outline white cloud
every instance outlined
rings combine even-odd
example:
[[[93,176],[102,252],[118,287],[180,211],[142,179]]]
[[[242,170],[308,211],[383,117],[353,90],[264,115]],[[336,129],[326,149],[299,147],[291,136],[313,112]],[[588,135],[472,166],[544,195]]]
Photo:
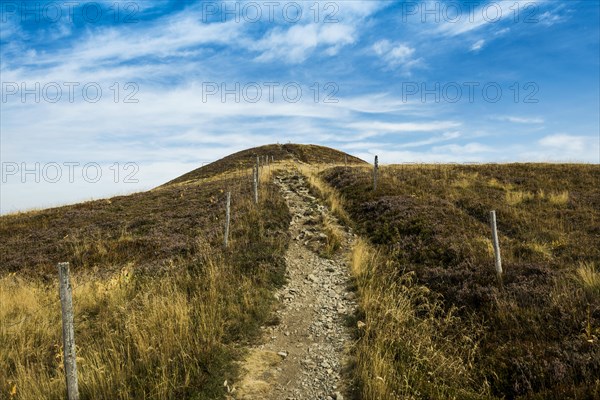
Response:
[[[355,28],[349,25],[341,24],[332,24],[328,25],[316,24],[310,24],[306,25],[296,25],[286,29],[280,27],[272,29],[267,35],[257,42],[250,45],[250,48],[261,53],[256,59],[263,62],[277,60],[289,63],[300,63],[306,60],[313,52],[317,47],[322,46],[326,47],[326,54],[335,56],[341,47],[354,43],[356,39],[356,35]]]
[[[493,34],[496,36],[501,36],[505,34],[510,32],[511,29],[509,28],[503,28]]]
[[[539,16],[538,21],[542,24],[549,27],[557,23],[564,21],[565,17],[558,14],[554,12],[548,11],[546,11]]]
[[[436,136],[423,140],[412,142],[401,143],[396,147],[401,148],[405,148],[420,147],[451,140],[456,139],[460,137],[460,132],[456,131],[451,132],[446,132],[441,135]]]
[[[504,20],[514,18],[517,11],[522,19],[524,16],[520,14],[528,4],[534,4],[538,7],[548,0],[538,0],[534,1],[528,0],[516,0],[514,1],[493,1],[485,3],[478,7],[474,8],[470,6],[464,7],[459,15],[457,20],[447,20],[439,25],[434,32],[449,36],[455,36],[465,34],[479,29],[486,26],[493,26]],[[471,3],[474,5],[479,3]]]
[[[464,145],[452,144],[441,146],[437,146],[432,148],[433,153],[439,153],[450,154],[454,156],[470,156],[474,155],[480,158],[486,153],[494,152],[495,150],[489,146],[479,143],[474,142],[472,143],[468,143]]]
[[[91,63],[110,60],[125,61],[147,56],[158,57],[165,57],[175,55],[185,49],[205,44],[222,44],[229,43],[238,39],[243,28],[243,24],[232,22],[205,24],[199,23],[197,19],[192,16],[179,15],[161,21],[153,26],[132,31],[117,29],[107,29],[102,32],[97,32],[81,45],[73,49],[71,56],[78,61]]]
[[[566,155],[570,156],[583,155],[591,150],[598,148],[598,138],[587,136],[582,136],[563,134],[555,134],[553,135],[546,136],[539,140],[540,145],[549,149],[562,151]],[[595,156],[599,156],[597,150]]]
[[[393,44],[389,41],[385,39],[376,42],[373,46],[373,50],[377,55],[381,57],[387,62],[393,66],[401,64],[407,62],[411,58],[415,51],[415,49],[408,46],[408,45],[401,43],[397,44]]]
[[[528,117],[506,116],[493,116],[495,117],[491,117],[491,119],[499,121],[504,121],[513,123],[526,124],[542,124],[545,122],[543,118],[535,117]]]
[[[478,143],[473,143],[462,146],[455,145],[452,147],[441,147],[434,150],[414,151],[404,150],[393,145],[383,146],[379,143],[365,143],[361,151],[352,151],[351,153],[356,156],[365,160],[372,160],[374,155],[378,155],[380,164],[420,163],[440,163],[463,162],[484,162],[488,159],[486,154],[482,154],[481,150],[489,154],[488,149]]]
[[[395,69],[399,68],[405,75],[410,75],[411,69],[423,65],[423,60],[420,58],[412,58],[416,50],[405,43],[393,43],[386,39],[382,39],[374,43],[371,50],[384,61],[387,69]]]
[[[302,19],[297,23],[291,24],[280,18],[275,21],[279,24],[270,29],[258,41],[246,40],[244,42],[247,48],[260,53],[256,60],[261,62],[274,61],[279,61],[291,64],[301,63],[321,49],[325,55],[335,56],[346,46],[356,43],[366,19],[373,14],[389,5],[384,2],[361,1],[335,2],[322,1],[318,2],[299,3],[302,10]],[[337,21],[330,24],[326,21]]]
[[[485,41],[484,39],[480,39],[474,43],[473,44],[470,49],[471,51],[476,52],[477,52],[482,49],[485,43]]]
[[[373,133],[371,134],[392,133],[419,132],[426,132],[446,130],[459,127],[461,123],[454,121],[443,121],[421,122],[402,122],[398,123],[375,121],[363,121],[349,124],[348,127],[354,129]]]
[[[400,112],[405,115],[422,112],[425,107],[424,103],[417,101],[409,101],[393,96],[388,93],[373,93],[360,96],[344,98],[343,102],[340,106],[357,112],[368,113],[395,113]]]

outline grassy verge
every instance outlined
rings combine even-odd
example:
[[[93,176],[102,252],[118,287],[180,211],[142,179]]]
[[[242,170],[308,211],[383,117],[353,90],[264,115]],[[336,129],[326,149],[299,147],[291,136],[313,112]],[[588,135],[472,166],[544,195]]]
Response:
[[[235,379],[236,373],[233,360],[240,356],[240,344],[253,340],[261,325],[268,323],[272,305],[271,289],[283,282],[284,272],[283,256],[288,240],[286,232],[290,217],[285,204],[267,176],[263,175],[260,206],[256,207],[251,200],[251,184],[244,178],[230,174],[225,177],[214,176],[206,180],[168,186],[146,193],[48,210],[1,217],[0,232],[3,255],[0,283],[0,397],[13,399],[62,399],[66,393],[62,363],[60,310],[54,263],[67,260],[72,264],[79,380],[82,399],[123,399],[222,398],[227,394],[222,382]],[[225,189],[233,192],[230,248],[222,249]]]
[[[358,232],[370,242],[355,248],[355,273],[360,291],[364,322],[357,350],[357,373],[365,398],[468,398],[473,397],[558,399],[571,398],[597,398],[600,394],[600,346],[598,341],[600,322],[600,300],[597,291],[599,248],[600,193],[597,186],[600,176],[597,166],[549,165],[508,165],[456,166],[383,166],[376,193],[371,189],[371,171],[367,168],[330,168],[319,175],[333,189]],[[503,288],[499,287],[494,275],[488,216],[491,209],[497,210],[505,273]]]

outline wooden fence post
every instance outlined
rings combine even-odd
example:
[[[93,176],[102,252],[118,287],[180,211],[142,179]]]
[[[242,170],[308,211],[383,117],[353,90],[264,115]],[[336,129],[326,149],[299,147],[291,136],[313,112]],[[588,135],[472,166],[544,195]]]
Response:
[[[257,155],[256,158],[256,168],[257,172],[256,176],[257,182],[259,178],[258,176],[258,172],[260,167],[260,156]]]
[[[228,239],[230,227],[230,210],[231,192],[227,192],[226,203],[226,219],[225,223],[224,242],[224,246],[228,248]]]
[[[495,209],[490,212],[490,222],[492,233],[492,237],[493,245],[495,256],[495,265],[496,273],[500,279],[503,272],[501,260],[500,248],[497,230],[496,215]]]
[[[257,167],[253,169],[253,178],[254,196],[254,200],[255,204],[258,204],[258,167]]]
[[[374,160],[373,179],[373,190],[377,190],[378,176],[378,167],[379,169],[378,162],[378,156],[376,155]]]
[[[63,350],[64,362],[64,368],[66,380],[67,392],[67,400],[79,400],[75,342],[74,331],[74,317],[72,299],[72,288],[69,275],[69,262],[58,263],[59,281],[59,289],[62,313]]]
[[[344,158],[344,165],[347,166],[347,156],[345,153]]]

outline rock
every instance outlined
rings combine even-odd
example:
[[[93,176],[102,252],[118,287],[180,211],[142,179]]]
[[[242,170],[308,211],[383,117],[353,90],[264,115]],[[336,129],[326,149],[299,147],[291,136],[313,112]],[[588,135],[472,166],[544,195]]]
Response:
[[[336,400],[342,400],[344,399],[343,395],[339,392],[335,392],[332,397]]]
[[[319,281],[319,280],[315,275],[311,274],[310,273],[307,277],[308,280],[314,283],[318,283]]]
[[[288,353],[284,351],[279,351],[281,352],[276,353],[280,356],[285,359],[288,355]]]

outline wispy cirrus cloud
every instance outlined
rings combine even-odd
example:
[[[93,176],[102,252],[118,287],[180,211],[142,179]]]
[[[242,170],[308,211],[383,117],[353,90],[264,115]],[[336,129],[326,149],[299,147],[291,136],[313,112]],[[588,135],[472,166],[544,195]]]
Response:
[[[531,11],[527,11],[529,7],[542,7],[548,0],[515,0],[514,2],[500,1],[491,1],[480,3],[470,3],[467,7],[461,8],[461,12],[456,20],[449,18],[435,28],[432,32],[449,36],[456,36],[470,33],[485,27],[499,27],[501,22],[506,21],[513,21],[518,18],[524,18],[531,15]],[[494,33],[506,28],[506,27],[494,29]]]
[[[494,116],[490,118],[497,121],[501,121],[522,124],[542,124],[545,122],[543,118],[537,117],[523,117],[506,115],[504,116]]]
[[[362,140],[366,138],[387,135],[399,135],[419,133],[424,134],[437,133],[455,129],[463,125],[459,122],[455,121],[449,121],[405,122],[361,121],[347,124],[348,128],[359,133],[353,137],[354,139]]]

